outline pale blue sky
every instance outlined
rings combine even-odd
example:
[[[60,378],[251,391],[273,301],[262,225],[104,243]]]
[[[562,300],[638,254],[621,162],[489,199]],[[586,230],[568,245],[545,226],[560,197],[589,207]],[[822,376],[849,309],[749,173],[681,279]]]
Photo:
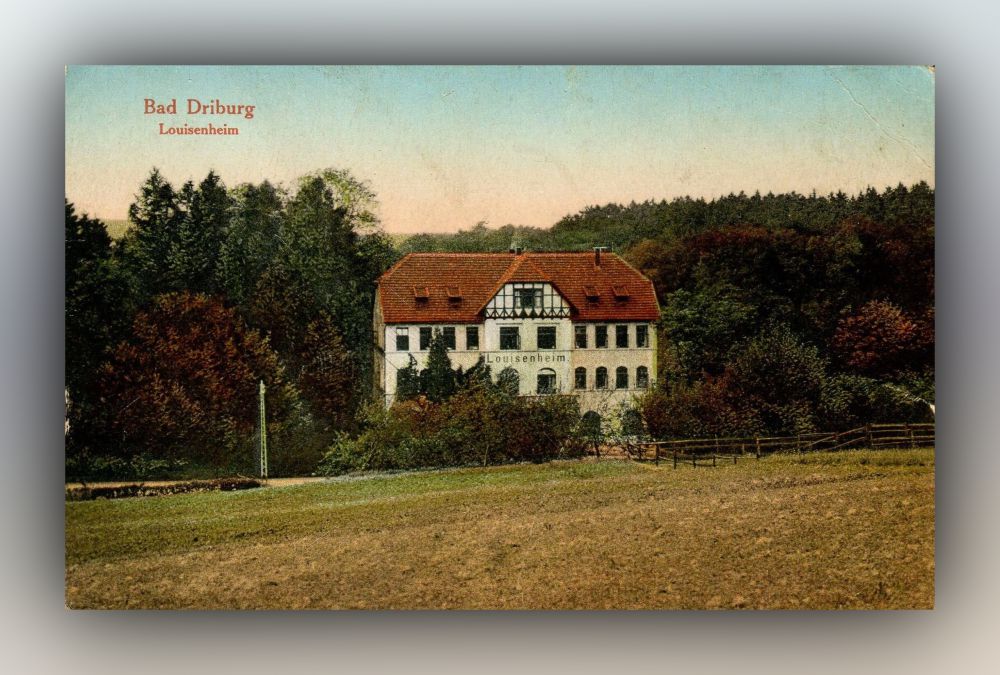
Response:
[[[848,191],[934,179],[934,72],[922,67],[69,67],[66,80],[66,191],[78,209],[106,219],[124,218],[137,188],[154,165],[176,184],[201,178],[213,167],[229,185],[266,179],[290,185],[298,175],[326,167],[346,168],[371,183],[379,198],[382,222],[388,231],[453,231],[480,222],[545,226],[588,205],[688,195],[710,197],[735,191]],[[184,115],[187,97],[256,105],[254,119]],[[240,136],[159,136],[157,123],[202,126],[208,122],[240,127]],[[179,115],[143,115],[143,98],[178,99]]]

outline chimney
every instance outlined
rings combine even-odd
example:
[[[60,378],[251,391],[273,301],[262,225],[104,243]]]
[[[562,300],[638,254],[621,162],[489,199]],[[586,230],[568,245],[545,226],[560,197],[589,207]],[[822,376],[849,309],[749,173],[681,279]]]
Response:
[[[601,263],[601,255],[603,251],[607,251],[609,247],[603,246],[595,246],[593,249],[595,254],[594,261],[595,267],[600,267]]]
[[[516,255],[521,255],[524,251],[523,247],[518,246],[516,239],[512,239],[509,250],[509,253]]]

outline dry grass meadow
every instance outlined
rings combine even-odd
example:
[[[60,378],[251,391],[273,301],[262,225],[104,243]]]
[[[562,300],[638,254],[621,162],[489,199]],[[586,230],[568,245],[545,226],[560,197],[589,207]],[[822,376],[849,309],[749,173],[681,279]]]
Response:
[[[418,473],[231,492],[66,503],[66,603],[70,608],[574,608],[932,608],[934,600],[934,451],[916,450],[775,456],[712,467],[659,467],[622,462],[573,462]]]

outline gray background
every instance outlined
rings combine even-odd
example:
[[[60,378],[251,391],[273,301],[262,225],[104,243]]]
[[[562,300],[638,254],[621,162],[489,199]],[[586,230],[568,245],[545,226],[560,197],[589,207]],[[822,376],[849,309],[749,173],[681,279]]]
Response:
[[[280,672],[330,670],[340,672],[740,672],[996,672],[997,585],[997,423],[998,226],[989,205],[998,191],[997,4],[960,1],[946,3],[846,1],[813,6],[798,2],[706,2],[659,6],[631,0],[610,3],[506,1],[476,7],[463,2],[329,4],[178,1],[142,7],[104,0],[80,7],[67,2],[23,2],[6,8],[2,23],[2,200],[0,360],[2,577],[0,638],[6,672]],[[942,415],[938,423],[937,610],[925,612],[857,613],[287,613],[77,613],[63,610],[62,402],[63,358],[62,202],[63,192],[63,66],[68,63],[895,63],[937,64],[938,388]]]

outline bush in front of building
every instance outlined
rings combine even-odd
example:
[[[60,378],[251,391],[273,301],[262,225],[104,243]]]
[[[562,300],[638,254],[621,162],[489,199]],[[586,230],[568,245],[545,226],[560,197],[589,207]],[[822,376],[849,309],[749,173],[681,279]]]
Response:
[[[379,471],[451,466],[490,465],[518,462],[541,462],[559,458],[580,456],[585,451],[585,439],[581,427],[577,400],[569,396],[520,397],[509,395],[497,386],[478,386],[461,390],[446,401],[437,403],[425,398],[398,403],[386,410],[375,404],[364,411],[364,430],[357,437],[339,436],[329,449],[320,465],[320,473],[335,475],[357,471]]]
[[[691,381],[683,377],[649,391],[639,402],[648,431],[656,438],[698,438],[714,436],[747,436],[761,434],[792,434],[813,431],[820,425],[816,413],[826,374],[826,363],[816,348],[801,341],[784,324],[768,324],[757,334],[739,343],[729,352],[724,370],[718,375],[704,374],[702,379]]]
[[[847,429],[868,423],[889,423],[931,421],[928,406],[906,392],[912,389],[922,391],[920,377],[912,374],[904,387],[859,375],[831,372],[828,363],[815,347],[801,341],[785,325],[775,324],[765,327],[759,334],[738,344],[729,355],[729,361],[722,373],[691,382],[682,379],[655,387],[640,399],[639,406],[650,435],[658,439],[722,436],[782,435]]]
[[[649,433],[655,439],[690,438],[702,438],[716,435],[725,436],[753,435],[759,431],[758,423],[747,411],[731,402],[728,379],[725,375],[715,379],[690,383],[682,381],[652,389],[640,398],[639,407]]]
[[[909,388],[858,375],[840,374],[825,379],[819,407],[820,417],[827,420],[829,428],[840,429],[854,428],[869,423],[933,422],[933,416],[925,403],[908,394]]]

